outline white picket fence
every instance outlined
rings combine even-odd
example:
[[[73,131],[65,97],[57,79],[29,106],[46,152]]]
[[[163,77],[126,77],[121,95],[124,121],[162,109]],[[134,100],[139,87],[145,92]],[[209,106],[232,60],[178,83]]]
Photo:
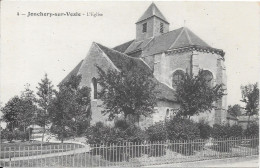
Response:
[[[133,167],[149,165],[173,163],[192,161],[215,159],[233,157],[241,157],[254,155],[258,155],[258,151],[259,141],[258,137],[243,137],[239,138],[217,139],[204,140],[176,141],[152,142],[125,142],[114,144],[105,144],[85,145],[85,146],[77,144],[57,144],[53,145],[49,144],[24,146],[6,147],[3,144],[1,148],[0,159],[0,166],[5,167],[83,167]]]

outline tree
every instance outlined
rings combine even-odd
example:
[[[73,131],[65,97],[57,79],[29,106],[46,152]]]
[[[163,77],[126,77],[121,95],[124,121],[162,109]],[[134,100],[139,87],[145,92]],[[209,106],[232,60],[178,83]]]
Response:
[[[21,99],[17,96],[15,96],[9,100],[2,109],[3,115],[3,120],[7,123],[7,127],[11,133],[14,129],[14,128],[18,126],[18,122],[17,121],[19,120],[17,120],[20,110]]]
[[[23,129],[24,132],[26,132],[26,128],[33,122],[32,120],[34,113],[35,112],[37,108],[34,103],[33,99],[34,99],[33,91],[30,90],[27,84],[25,91],[23,91],[21,97],[15,96],[8,101],[2,109],[3,114],[3,118],[6,123],[9,130],[9,131],[13,132],[15,128]]]
[[[102,111],[103,115],[108,114],[110,120],[114,119],[118,114],[123,114],[125,119],[130,117],[134,117],[139,122],[140,115],[146,117],[150,115],[154,112],[154,107],[156,103],[155,90],[155,83],[152,79],[152,75],[138,68],[134,62],[131,62],[120,71],[109,69],[105,72],[101,67],[97,66],[99,76],[97,80],[99,85],[101,86],[100,91],[98,95],[103,102],[104,110]]]
[[[236,117],[241,115],[242,113],[241,109],[243,108],[238,104],[236,104],[232,106],[230,105],[229,104],[228,108],[227,112],[231,115],[235,116]]]
[[[46,126],[50,123],[48,109],[49,111],[50,106],[50,102],[52,101],[54,94],[53,86],[46,73],[43,79],[42,78],[40,83],[38,83],[37,92],[38,97],[36,100],[38,104],[39,107],[37,119],[37,124],[44,128],[43,129],[42,141],[43,141],[45,132],[46,132]]]
[[[34,115],[37,110],[37,106],[35,104],[35,96],[33,92],[30,88],[30,84],[26,84],[25,86],[25,90],[24,91],[23,90],[20,98],[21,100],[21,104],[19,113],[18,118],[19,124],[23,126],[23,132],[26,132],[26,128],[33,123],[35,119],[34,116]]]
[[[258,83],[254,83],[256,84],[250,84],[243,86],[241,86],[242,98],[241,102],[245,103],[245,107],[246,115],[248,115],[248,123],[247,127],[249,126],[250,118],[253,115],[258,114],[259,108],[259,92]]]
[[[209,81],[206,80],[203,75],[203,70],[200,70],[196,76],[193,75],[186,72],[182,80],[177,83],[176,82],[177,87],[176,92],[176,97],[180,105],[179,114],[183,116],[188,117],[192,116],[196,114],[197,115],[206,111],[210,111],[211,110],[215,107],[213,103],[220,99],[221,99],[224,94],[223,84],[217,84],[212,87],[208,85]]]
[[[80,87],[81,76],[74,76],[74,75],[69,78],[69,80],[59,86],[59,91],[54,91],[55,95],[50,107],[50,115],[52,124],[51,129],[52,132],[57,134],[59,139],[63,142],[64,138],[73,135],[78,135],[84,132],[84,130],[89,123],[89,119],[91,114],[90,107],[90,98],[89,94],[91,89],[87,87]]]

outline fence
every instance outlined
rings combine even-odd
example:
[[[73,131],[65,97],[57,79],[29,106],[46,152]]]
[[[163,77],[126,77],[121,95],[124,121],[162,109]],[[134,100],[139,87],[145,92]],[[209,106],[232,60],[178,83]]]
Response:
[[[70,167],[124,167],[122,166],[132,167],[148,165],[162,164],[213,159],[233,157],[241,157],[245,156],[258,155],[258,151],[259,141],[258,137],[250,137],[246,138],[213,139],[205,140],[181,141],[149,142],[137,142],[133,143],[129,142],[114,144],[104,144],[84,146],[76,144],[52,144],[21,146],[12,146],[7,147],[2,144],[0,158],[0,166],[7,167],[61,167],[59,166]]]

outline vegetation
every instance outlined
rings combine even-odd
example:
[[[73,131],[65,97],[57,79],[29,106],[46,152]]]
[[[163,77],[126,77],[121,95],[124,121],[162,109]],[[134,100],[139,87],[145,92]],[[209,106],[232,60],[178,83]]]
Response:
[[[242,98],[241,102],[245,103],[245,106],[246,114],[248,117],[248,125],[247,125],[249,128],[250,121],[250,117],[257,114],[258,116],[259,106],[259,92],[258,83],[254,83],[256,84],[249,84],[245,86],[241,86]]]
[[[20,97],[16,96],[15,96],[9,100],[6,104],[1,110],[3,113],[3,120],[7,123],[7,127],[10,132],[14,132],[15,129],[18,129],[24,131],[22,132],[26,132],[27,127],[33,123],[34,115],[37,109],[37,107],[35,104],[35,97],[32,90],[29,89],[29,85],[26,85],[25,89],[22,93]]]
[[[185,140],[198,139],[200,136],[200,131],[197,124],[191,120],[185,118],[179,117],[175,117],[171,119],[166,123],[166,126],[168,135],[168,139],[171,140]]]
[[[55,91],[55,96],[50,107],[50,115],[52,124],[51,128],[51,132],[57,134],[59,139],[63,142],[64,138],[74,135],[81,135],[87,128],[89,124],[89,120],[91,115],[90,108],[90,88],[86,87],[80,87],[81,76],[70,76],[69,80],[59,86],[59,91]]]
[[[50,123],[49,110],[51,103],[53,99],[54,93],[52,82],[49,79],[46,73],[43,79],[42,78],[40,83],[37,84],[39,85],[37,88],[37,97],[36,101],[38,104],[38,111],[37,115],[36,122],[39,126],[43,127],[43,131],[42,140],[43,142],[45,131],[46,133],[46,126]]]
[[[212,127],[207,123],[203,120],[201,120],[201,122],[200,120],[198,124],[197,124],[200,131],[200,138],[203,139],[208,139],[210,136],[212,129]]]
[[[167,139],[167,132],[165,124],[163,122],[159,122],[149,127],[148,128],[146,131],[148,136],[148,140],[153,142],[156,141],[163,141]]]
[[[231,126],[227,124],[225,125],[214,124],[213,127],[211,134],[212,137],[217,139],[220,138],[226,138],[237,137],[241,137],[243,134],[243,130],[241,126],[237,125],[235,125]]]
[[[245,129],[243,133],[245,137],[246,136],[248,137],[253,136],[257,136],[258,138],[259,134],[259,125],[255,123],[251,124],[249,125],[251,126],[249,126]]]
[[[132,122],[139,122],[140,115],[146,117],[151,115],[154,111],[154,107],[156,102],[154,87],[155,88],[154,80],[153,82],[152,78],[152,74],[149,74],[135,66],[135,62],[131,62],[122,70],[120,72],[116,70],[111,70],[111,69],[106,72],[101,68],[97,66],[98,72],[99,74],[98,83],[101,87],[101,91],[99,93],[99,98],[103,101],[103,105],[105,110],[102,110],[103,114],[109,114],[109,119],[113,120],[117,114],[123,114],[126,119],[130,118],[134,118]]]
[[[242,114],[242,109],[241,111],[242,107],[238,104],[236,104],[232,106],[230,105],[229,104],[228,108],[227,112],[231,115],[237,117],[237,116],[241,116]]]
[[[203,70],[200,70],[196,76],[193,75],[186,72],[182,80],[177,82],[176,97],[177,99],[180,104],[180,109],[179,111],[180,115],[187,117],[193,116],[203,112],[212,110],[215,107],[213,103],[222,98],[224,94],[223,84],[216,84],[216,85],[212,87],[207,83],[211,82],[204,78]]]

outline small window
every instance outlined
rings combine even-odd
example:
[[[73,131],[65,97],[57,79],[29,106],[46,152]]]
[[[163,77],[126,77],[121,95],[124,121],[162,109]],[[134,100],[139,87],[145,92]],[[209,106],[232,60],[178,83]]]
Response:
[[[184,78],[185,73],[181,70],[178,70],[174,72],[172,78],[172,87],[174,88],[178,87],[177,86]]]
[[[163,33],[164,27],[163,23],[160,23],[160,33]]]
[[[167,109],[166,112],[166,116],[170,115],[169,114],[169,109]]]
[[[147,23],[144,23],[143,26],[143,30],[142,31],[143,33],[147,32]]]
[[[93,78],[92,79],[92,87],[93,91],[92,89],[93,96],[93,99],[97,99],[97,81],[95,77]]]
[[[203,77],[206,81],[207,85],[210,87],[212,87],[213,83],[213,76],[211,72],[207,70],[203,70],[202,73]]]

